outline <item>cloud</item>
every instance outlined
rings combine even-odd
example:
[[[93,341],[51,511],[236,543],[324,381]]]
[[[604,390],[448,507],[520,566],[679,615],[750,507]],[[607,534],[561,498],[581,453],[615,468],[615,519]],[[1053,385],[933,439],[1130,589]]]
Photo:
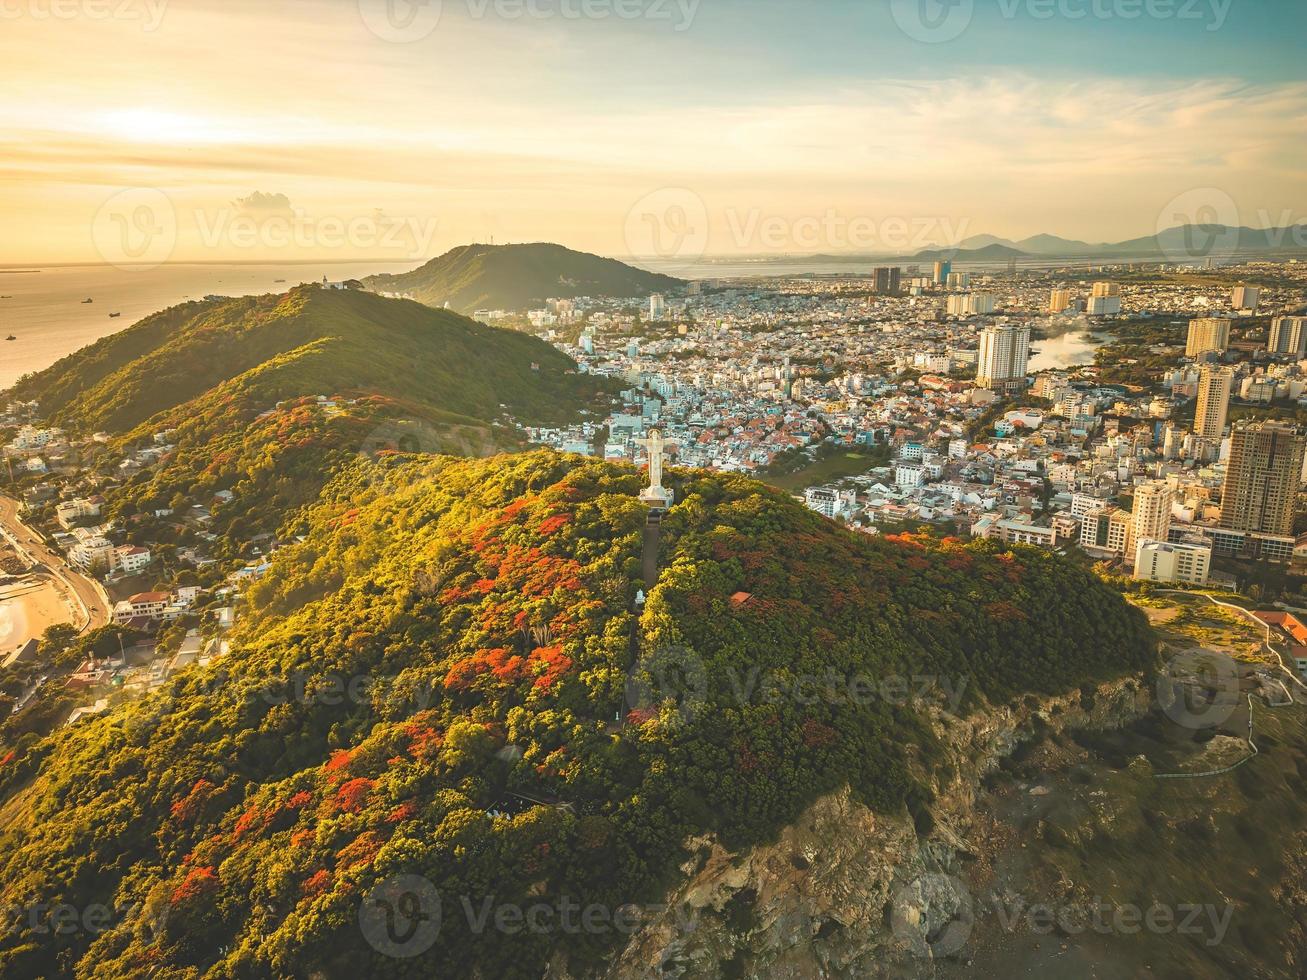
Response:
[[[292,206],[288,196],[281,193],[267,193],[256,191],[247,196],[233,201],[231,206],[239,212],[261,216],[292,213]]]
[[[60,24],[60,51],[52,60],[41,22],[18,20],[0,38],[0,58],[25,98],[0,104],[0,262],[94,259],[84,228],[105,200],[124,188],[160,188],[186,213],[224,202],[259,220],[296,209],[315,215],[383,214],[439,221],[442,248],[494,234],[497,240],[557,239],[584,249],[622,255],[628,210],[654,190],[683,186],[703,198],[717,230],[729,215],[797,221],[835,211],[843,220],[948,217],[966,232],[1017,238],[1046,231],[1088,240],[1117,240],[1151,233],[1166,202],[1194,187],[1219,187],[1235,199],[1250,225],[1261,209],[1304,218],[1302,162],[1307,156],[1307,84],[1203,76],[1221,59],[1194,60],[1177,69],[1199,77],[1121,76],[1096,57],[1045,71],[995,50],[1001,69],[953,57],[904,64],[859,48],[856,60],[824,55],[816,67],[788,31],[771,50],[707,3],[697,28],[670,47],[666,31],[552,23],[530,27],[448,16],[426,46],[373,44],[353,4],[314,1],[315,19],[291,16],[292,5],[198,1],[169,10],[165,44],[129,25],[101,25],[85,18]],[[485,75],[488,57],[520,66],[517,74]],[[732,237],[717,232],[708,248],[730,252]],[[755,26],[774,29],[785,5],[777,8]],[[715,43],[718,29],[731,31],[731,44]],[[268,91],[293,93],[274,104]]]

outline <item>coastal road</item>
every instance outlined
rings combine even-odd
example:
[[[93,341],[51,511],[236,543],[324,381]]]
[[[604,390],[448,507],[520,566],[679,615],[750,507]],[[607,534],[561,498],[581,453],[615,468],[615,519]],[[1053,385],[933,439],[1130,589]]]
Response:
[[[22,522],[18,515],[18,503],[9,497],[0,495],[0,534],[32,565],[44,566],[44,573],[54,578],[75,608],[74,623],[82,633],[108,624],[111,620],[111,608],[107,594],[99,583],[79,573],[67,565],[62,556],[50,549],[38,534]]]

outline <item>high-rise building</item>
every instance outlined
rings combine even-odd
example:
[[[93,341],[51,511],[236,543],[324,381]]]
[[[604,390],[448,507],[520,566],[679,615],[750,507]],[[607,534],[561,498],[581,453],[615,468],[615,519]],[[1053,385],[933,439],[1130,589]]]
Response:
[[[1163,459],[1168,460],[1175,460],[1181,455],[1184,435],[1183,431],[1174,422],[1168,422],[1164,428],[1163,441]]]
[[[1065,311],[1071,306],[1072,294],[1069,289],[1055,289],[1051,291],[1049,300],[1048,311],[1055,314]]]
[[[934,271],[933,280],[936,285],[942,285],[946,284],[948,275],[951,271],[951,261],[947,260],[937,260],[934,264]]]
[[[952,294],[946,298],[946,313],[951,316],[966,316],[988,314],[994,313],[996,306],[996,299],[993,294],[985,293]]]
[[[1031,331],[1029,326],[1002,325],[988,327],[981,332],[976,385],[1001,392],[1024,389],[1028,368],[1031,340]]]
[[[1234,381],[1233,369],[1208,365],[1204,367],[1200,373],[1197,404],[1195,413],[1194,430],[1197,435],[1205,439],[1219,441],[1223,435],[1227,420],[1229,404]]]
[[[650,321],[659,321],[665,318],[665,299],[663,294],[655,293],[650,296]]]
[[[1234,426],[1222,495],[1219,524],[1221,528],[1251,533],[1288,535],[1292,533],[1296,496],[1301,483],[1307,441],[1297,427],[1287,423],[1264,421],[1241,421]]]
[[[947,286],[951,288],[966,289],[970,288],[970,272],[950,272],[947,277]]]
[[[1092,510],[1082,519],[1080,543],[1082,547],[1099,549],[1115,552],[1123,556],[1127,554],[1132,522],[1132,516],[1119,507],[1107,506]]]
[[[1241,285],[1234,286],[1232,293],[1232,307],[1237,310],[1256,310],[1259,302],[1260,287]]]
[[[1229,347],[1231,320],[1220,318],[1198,318],[1190,321],[1186,351],[1186,357],[1195,358],[1208,352],[1224,353]]]
[[[1108,281],[1098,281],[1093,284],[1091,297],[1120,297],[1120,288],[1118,284]]]
[[[1122,310],[1122,302],[1119,295],[1096,295],[1089,298],[1086,310],[1087,314],[1093,316],[1112,316],[1119,315]]]
[[[876,267],[873,272],[873,287],[876,294],[889,295],[896,295],[900,292],[901,284],[901,269],[897,267]]]
[[[1307,356],[1307,317],[1297,316],[1283,316],[1274,318],[1271,325],[1267,352],[1300,357]]]
[[[1167,541],[1171,523],[1171,511],[1173,492],[1170,486],[1164,481],[1152,481],[1135,488],[1132,515],[1132,541],[1136,542],[1146,539],[1161,541]],[[1131,549],[1127,548],[1127,554],[1132,554]]]

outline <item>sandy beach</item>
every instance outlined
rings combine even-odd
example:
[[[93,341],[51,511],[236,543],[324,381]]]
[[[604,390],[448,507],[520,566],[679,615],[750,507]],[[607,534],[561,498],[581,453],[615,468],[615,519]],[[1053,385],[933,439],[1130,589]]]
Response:
[[[46,579],[30,579],[0,587],[0,656],[18,650],[28,639],[39,638],[48,627],[55,624],[74,622],[73,613],[57,585]]]

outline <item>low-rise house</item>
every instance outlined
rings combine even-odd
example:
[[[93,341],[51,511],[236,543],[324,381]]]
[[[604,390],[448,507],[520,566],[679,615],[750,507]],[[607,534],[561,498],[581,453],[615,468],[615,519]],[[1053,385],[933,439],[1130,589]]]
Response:
[[[134,574],[148,567],[152,561],[152,555],[149,549],[139,546],[128,545],[119,547],[114,550],[114,568],[126,574]]]
[[[58,504],[56,508],[56,521],[67,530],[80,521],[100,516],[104,498],[97,496],[89,498],[77,498]]]
[[[165,609],[170,604],[171,596],[168,592],[147,592],[139,593],[117,603],[114,608],[114,622],[125,625],[139,620],[151,623],[157,623],[163,619]]]
[[[113,569],[115,558],[115,549],[106,537],[90,529],[79,528],[72,531],[76,542],[69,550],[68,555],[70,562],[83,570],[99,569],[106,572]]]

